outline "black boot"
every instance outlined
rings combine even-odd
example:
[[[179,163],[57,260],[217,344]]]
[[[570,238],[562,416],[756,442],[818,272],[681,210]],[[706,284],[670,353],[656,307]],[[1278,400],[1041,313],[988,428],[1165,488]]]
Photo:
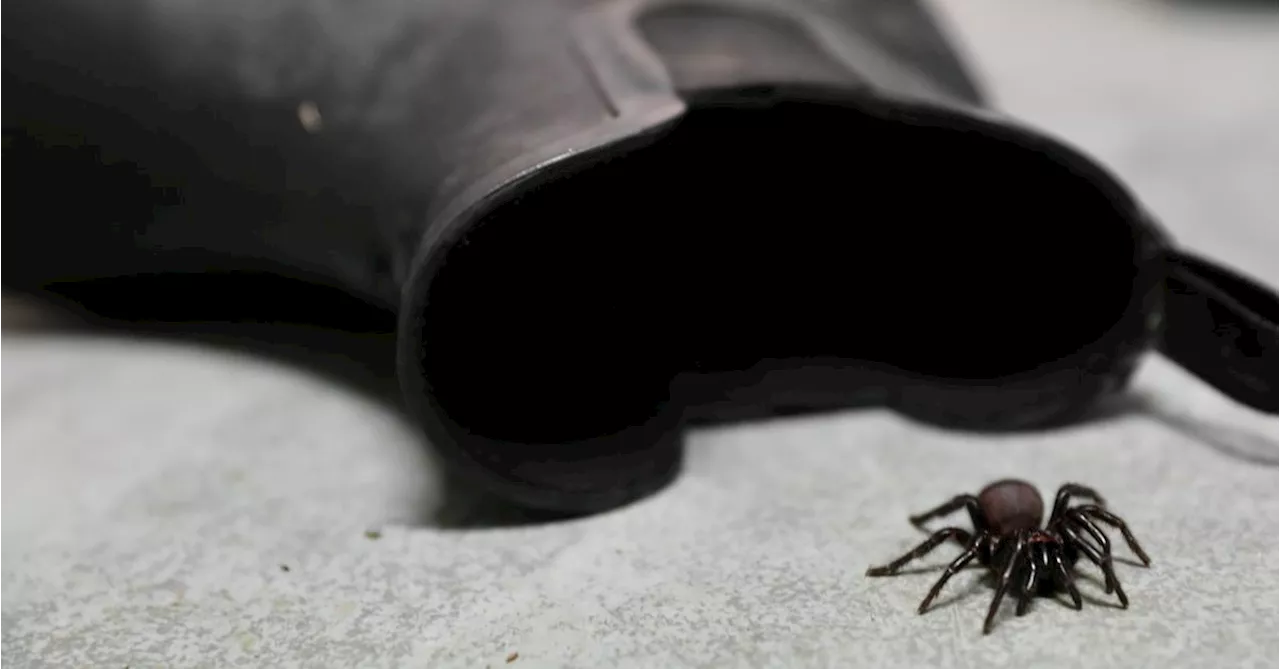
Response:
[[[524,505],[578,513],[610,508],[658,489],[678,471],[681,427],[689,422],[878,404],[948,426],[1005,430],[1068,420],[1126,383],[1140,354],[1154,346],[1242,403],[1276,413],[1276,293],[1174,247],[1117,179],[1072,148],[994,113],[929,14],[913,1],[697,0],[431,0],[182,2],[27,0],[10,2],[3,47],[6,185],[12,212],[6,286],[37,289],[93,277],[191,273],[270,273],[334,287],[398,313],[398,370],[406,404],[460,476]]]

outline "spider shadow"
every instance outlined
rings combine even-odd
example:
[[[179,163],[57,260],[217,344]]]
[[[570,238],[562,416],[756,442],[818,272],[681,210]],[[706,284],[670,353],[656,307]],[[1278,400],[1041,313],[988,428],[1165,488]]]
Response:
[[[1113,556],[1113,561],[1116,563],[1123,564],[1131,567],[1146,568],[1147,566],[1137,559],[1125,556]]]
[[[1077,571],[1073,575],[1082,599],[1086,603],[1095,606],[1120,610],[1124,608],[1114,597],[1114,593],[1110,595],[1105,595],[1105,582],[1103,578],[1092,573]],[[1083,581],[1090,586],[1089,590],[1080,589],[1079,584]],[[1099,597],[1096,593],[1102,593],[1105,598]],[[1070,608],[1074,607],[1068,604]]]

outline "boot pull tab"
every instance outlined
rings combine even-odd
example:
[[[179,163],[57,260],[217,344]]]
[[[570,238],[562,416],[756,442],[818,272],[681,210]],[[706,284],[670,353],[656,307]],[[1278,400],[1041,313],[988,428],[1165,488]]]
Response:
[[[1171,250],[1166,253],[1169,268],[1166,280],[1164,321],[1159,347],[1165,356],[1233,399],[1260,411],[1276,414],[1278,410],[1277,314],[1280,309],[1276,292],[1215,262],[1182,250]]]

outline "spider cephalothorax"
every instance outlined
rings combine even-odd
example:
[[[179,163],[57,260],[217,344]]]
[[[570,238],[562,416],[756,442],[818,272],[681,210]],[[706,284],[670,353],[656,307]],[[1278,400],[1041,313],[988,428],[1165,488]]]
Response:
[[[919,606],[918,612],[924,613],[951,577],[975,558],[996,574],[996,591],[984,623],[983,633],[989,633],[1003,597],[1011,590],[1018,598],[1017,615],[1025,614],[1033,595],[1065,591],[1077,609],[1082,608],[1082,600],[1072,578],[1072,570],[1081,555],[1099,567],[1104,575],[1106,593],[1115,592],[1122,607],[1128,608],[1128,600],[1115,574],[1109,540],[1096,522],[1118,528],[1131,549],[1146,566],[1151,562],[1123,520],[1103,508],[1104,501],[1095,490],[1076,484],[1066,483],[1059,489],[1049,521],[1041,528],[1045,505],[1038,491],[1028,483],[1016,480],[1001,480],[988,485],[977,495],[960,495],[934,509],[910,518],[911,524],[922,528],[925,522],[966,508],[974,527],[973,532],[956,527],[948,527],[937,531],[915,549],[886,565],[869,569],[867,576],[893,575],[911,560],[922,557],[949,539],[956,539],[965,549],[946,569]],[[1071,506],[1072,497],[1088,500],[1090,504]]]

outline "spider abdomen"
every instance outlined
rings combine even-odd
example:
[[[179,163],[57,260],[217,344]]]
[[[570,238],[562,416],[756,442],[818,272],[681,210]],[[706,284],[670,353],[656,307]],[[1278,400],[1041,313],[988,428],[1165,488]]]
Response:
[[[992,532],[998,535],[1009,535],[1021,531],[1038,529],[1043,519],[1044,511],[1043,500],[1035,487],[1025,481],[1006,479],[989,484],[977,495],[979,507]]]

